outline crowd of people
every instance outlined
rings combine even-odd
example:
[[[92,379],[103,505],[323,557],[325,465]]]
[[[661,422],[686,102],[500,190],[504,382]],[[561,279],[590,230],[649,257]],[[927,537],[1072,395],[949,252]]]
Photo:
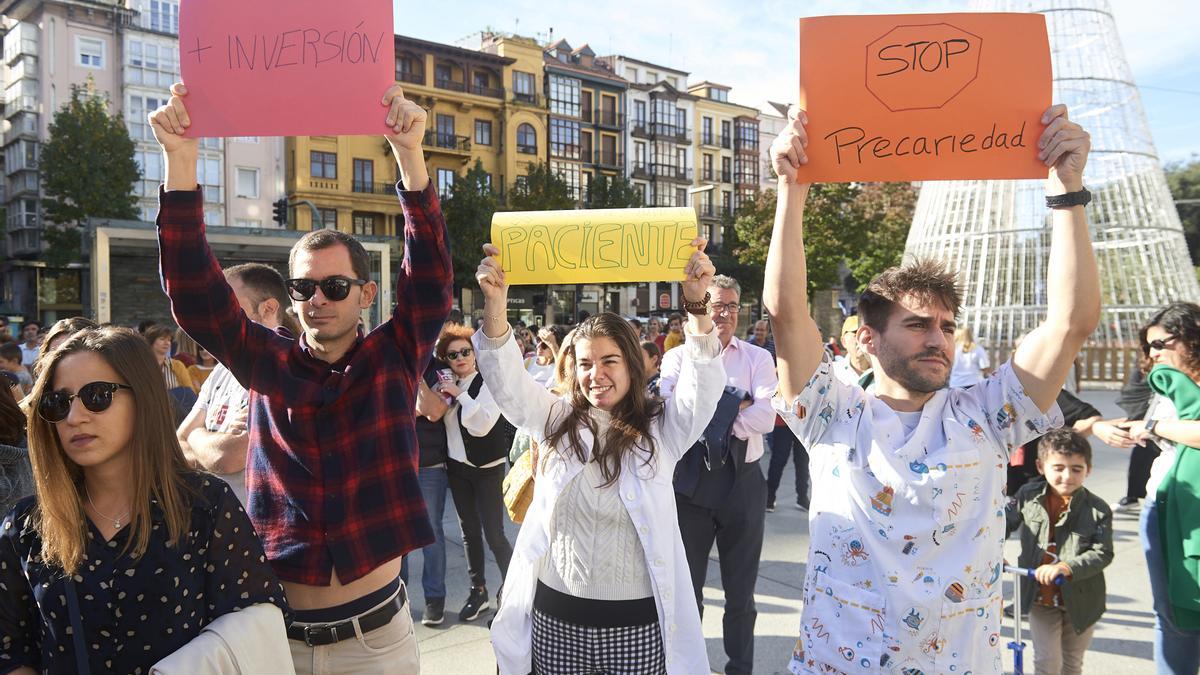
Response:
[[[206,240],[185,86],[176,85],[167,104],[149,116],[167,168],[158,221],[162,281],[178,327],[119,328],[77,319],[21,326],[19,340],[0,340],[0,458],[0,589],[0,672],[420,672],[407,586],[409,562],[420,551],[425,624],[444,623],[447,597],[444,515],[449,494],[457,512],[470,586],[458,620],[477,621],[496,603],[490,635],[500,673],[709,673],[710,665],[701,626],[708,561],[715,545],[720,563],[725,673],[750,673],[755,664],[755,592],[767,514],[774,511],[788,457],[794,462],[797,507],[808,513],[810,537],[799,632],[789,672],[1001,673],[1003,541],[1017,532],[1021,566],[1031,570],[1018,612],[1030,615],[1036,672],[1078,673],[1106,599],[1103,569],[1113,560],[1112,508],[1084,487],[1093,464],[1087,434],[1131,452],[1129,490],[1116,509],[1141,508],[1140,528],[1156,613],[1155,661],[1163,674],[1200,670],[1200,459],[1200,306],[1180,301],[1155,314],[1139,334],[1144,362],[1125,389],[1123,418],[1106,420],[1065,386],[1077,353],[1100,319],[1099,281],[1083,205],[1088,136],[1058,105],[1047,111],[1038,151],[1047,168],[1053,240],[1045,320],[997,365],[956,317],[961,302],[956,275],[935,261],[914,261],[872,279],[837,337],[823,338],[807,305],[803,223],[808,187],[795,179],[806,158],[805,114],[795,110],[771,150],[780,199],[761,292],[767,316],[741,332],[742,288],[717,272],[698,238],[684,272],[681,312],[639,323],[606,312],[569,326],[516,326],[508,321],[508,287],[498,249],[487,243],[476,276],[485,303],[476,327],[451,306],[452,273],[445,223],[421,153],[426,114],[393,86],[381,100],[398,169],[405,242],[391,317],[367,333],[358,319],[379,292],[361,242],[337,230],[310,231],[291,250],[286,277],[265,264],[220,267]],[[510,465],[529,466],[525,484],[505,486]],[[499,566],[500,579],[486,578],[487,551]],[[509,517],[522,523],[514,542],[504,532]]]

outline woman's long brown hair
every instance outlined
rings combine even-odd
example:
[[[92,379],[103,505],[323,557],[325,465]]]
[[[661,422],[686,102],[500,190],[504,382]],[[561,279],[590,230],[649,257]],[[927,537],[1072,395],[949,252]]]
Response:
[[[66,455],[54,425],[41,418],[36,409],[43,395],[53,390],[53,381],[60,361],[72,354],[89,351],[102,357],[131,388],[135,403],[133,430],[126,452],[130,452],[132,493],[130,531],[124,551],[138,558],[146,551],[151,533],[151,499],[156,500],[164,515],[170,544],[176,544],[188,532],[190,507],[194,494],[183,479],[189,470],[175,434],[172,413],[163,377],[148,343],[136,332],[124,328],[104,327],[80,331],[46,356],[31,395],[28,415],[29,447],[37,500],[35,524],[42,541],[42,553],[47,564],[59,566],[68,574],[74,574],[82,562],[87,542],[86,515],[83,506],[83,470]]]
[[[650,464],[656,451],[654,439],[650,436],[650,426],[654,419],[662,415],[664,408],[662,401],[650,398],[646,390],[646,377],[638,338],[627,321],[614,313],[604,313],[587,319],[574,329],[560,351],[557,369],[559,388],[567,397],[570,409],[554,429],[550,429],[551,421],[547,421],[546,446],[556,448],[558,452],[572,452],[581,463],[588,461],[579,430],[586,426],[595,438],[599,429],[589,414],[593,407],[584,394],[577,378],[576,365],[576,347],[581,340],[608,338],[615,342],[622,355],[629,377],[629,390],[611,411],[611,424],[605,438],[595,440],[592,459],[599,463],[607,487],[619,479],[624,456],[637,452],[638,440],[645,439],[646,451],[645,464]],[[565,447],[559,446],[565,440]]]

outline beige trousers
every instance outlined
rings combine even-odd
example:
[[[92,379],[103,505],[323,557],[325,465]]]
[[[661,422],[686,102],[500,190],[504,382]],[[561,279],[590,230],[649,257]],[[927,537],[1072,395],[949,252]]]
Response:
[[[418,675],[420,671],[420,657],[412,621],[410,604],[406,603],[388,624],[366,633],[359,628],[357,616],[354,620],[355,637],[329,645],[310,647],[296,640],[288,640],[297,675]],[[363,612],[363,616],[378,607]]]
[[[1077,634],[1063,608],[1034,604],[1030,606],[1029,617],[1034,655],[1035,675],[1078,675],[1082,673],[1083,658],[1092,640],[1095,625],[1089,626],[1083,633]]]

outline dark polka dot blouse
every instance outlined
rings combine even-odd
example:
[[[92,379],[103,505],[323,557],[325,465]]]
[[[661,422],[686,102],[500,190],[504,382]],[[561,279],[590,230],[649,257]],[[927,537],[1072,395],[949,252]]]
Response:
[[[227,484],[214,476],[195,474],[187,478],[198,490],[191,513],[189,531],[178,547],[167,546],[167,527],[162,512],[152,505],[152,532],[147,552],[137,560],[121,552],[131,531],[126,526],[107,542],[90,521],[85,557],[70,586],[59,568],[48,568],[41,559],[41,542],[32,522],[36,496],[21,501],[0,523],[0,675],[24,665],[46,673],[76,672],[75,642],[66,595],[73,585],[80,609],[84,646],[92,672],[149,673],[151,666],[189,642],[209,623],[227,613],[259,603],[273,603],[288,613],[282,587],[266,561],[263,548],[243,508]]]

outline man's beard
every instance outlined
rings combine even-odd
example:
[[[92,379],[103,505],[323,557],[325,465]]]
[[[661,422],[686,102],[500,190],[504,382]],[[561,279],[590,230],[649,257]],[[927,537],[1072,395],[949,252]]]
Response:
[[[905,357],[895,354],[890,350],[884,347],[878,355],[881,367],[888,377],[894,380],[909,391],[920,393],[932,393],[944,388],[948,385],[950,377],[950,364],[943,353],[936,350],[931,350],[923,352],[911,357]],[[937,377],[924,374],[918,370],[919,365],[918,360],[927,358],[938,358],[947,364],[945,377]]]

